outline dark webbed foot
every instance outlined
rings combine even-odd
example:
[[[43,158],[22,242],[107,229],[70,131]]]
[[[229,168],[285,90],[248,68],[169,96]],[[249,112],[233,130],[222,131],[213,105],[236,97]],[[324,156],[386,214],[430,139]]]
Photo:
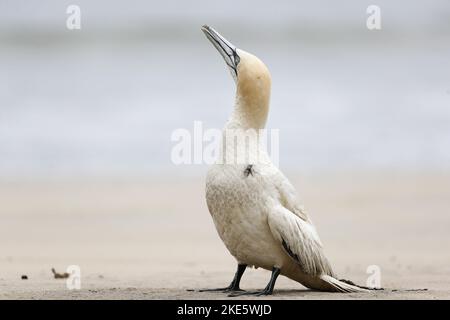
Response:
[[[240,289],[240,281],[242,276],[246,269],[247,265],[243,264],[238,264],[237,270],[235,274],[234,278],[229,286],[224,288],[203,289],[198,290],[198,292],[225,292],[223,293],[232,292],[244,292],[244,290]],[[195,291],[193,290],[187,290],[190,291]]]
[[[204,289],[199,289],[198,292],[221,292],[225,293],[232,292],[241,292],[245,291],[243,290],[238,287],[236,288],[237,287],[227,286],[229,287],[222,288]]]
[[[265,289],[261,291],[247,291],[231,293],[227,296],[230,297],[235,297],[248,295],[251,296],[256,296],[271,295],[273,294],[273,290],[272,292]]]
[[[236,297],[245,295],[260,296],[268,295],[272,295],[276,280],[279,275],[281,270],[279,268],[273,267],[271,278],[264,290],[260,291],[253,291],[232,293],[227,296],[231,297]]]

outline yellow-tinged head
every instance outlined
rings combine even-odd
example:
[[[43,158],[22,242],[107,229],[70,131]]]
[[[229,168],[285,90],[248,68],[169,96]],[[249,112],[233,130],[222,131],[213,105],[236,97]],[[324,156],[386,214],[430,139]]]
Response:
[[[236,103],[237,115],[242,119],[238,119],[244,127],[263,128],[266,122],[269,106],[271,86],[271,78],[269,70],[261,60],[255,56],[243,50],[238,49],[211,27],[205,25],[201,28],[207,37],[220,53],[225,61],[237,86]]]

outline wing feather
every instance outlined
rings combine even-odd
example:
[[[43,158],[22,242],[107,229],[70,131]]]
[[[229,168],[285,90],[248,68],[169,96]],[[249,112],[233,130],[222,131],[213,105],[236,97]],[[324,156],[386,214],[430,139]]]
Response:
[[[330,265],[324,254],[320,240],[314,227],[311,223],[302,219],[297,215],[280,205],[272,210],[268,216],[268,221],[270,229],[274,237],[280,244],[288,255],[301,267],[304,273],[311,275],[327,275],[334,276]]]
[[[295,189],[288,179],[285,177],[281,171],[277,170],[276,174],[273,181],[275,181],[275,186],[277,190],[279,195],[278,199],[283,206],[303,220],[306,221],[310,221],[310,220],[302,205],[300,203],[298,199],[297,193]]]

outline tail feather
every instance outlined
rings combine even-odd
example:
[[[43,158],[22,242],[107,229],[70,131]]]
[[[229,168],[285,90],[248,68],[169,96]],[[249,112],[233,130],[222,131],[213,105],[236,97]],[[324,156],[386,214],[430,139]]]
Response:
[[[328,275],[321,275],[320,278],[328,284],[337,292],[348,293],[364,292],[368,292],[371,290],[368,288],[366,288],[358,286],[351,282],[346,280],[339,280]]]

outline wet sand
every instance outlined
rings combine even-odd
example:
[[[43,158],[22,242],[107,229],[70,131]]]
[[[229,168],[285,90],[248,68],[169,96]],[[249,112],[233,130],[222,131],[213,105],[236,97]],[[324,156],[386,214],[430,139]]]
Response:
[[[226,286],[235,272],[235,263],[219,239],[207,210],[203,194],[204,178],[148,178],[137,179],[69,179],[3,180],[0,184],[0,299],[222,299],[228,297],[222,293],[203,293],[187,291],[191,289]],[[280,277],[274,295],[269,299],[450,299],[450,174],[428,173],[383,173],[324,174],[312,176],[288,175],[298,189],[307,210],[315,223],[325,247],[326,253],[339,276],[361,284],[366,284],[368,265],[378,265],[381,271],[381,284],[387,290],[364,294],[344,294],[313,292],[288,279]],[[51,267],[63,273],[68,265],[79,265],[81,269],[81,290],[67,290],[65,280],[52,279]],[[250,269],[244,275],[241,286],[245,289],[263,288],[271,275],[268,271]],[[21,280],[21,275],[27,275],[29,280]]]

